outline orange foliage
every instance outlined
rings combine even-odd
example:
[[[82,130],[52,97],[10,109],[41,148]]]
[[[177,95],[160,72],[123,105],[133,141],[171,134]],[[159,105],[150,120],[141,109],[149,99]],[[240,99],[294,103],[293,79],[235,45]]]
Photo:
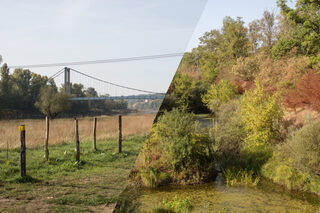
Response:
[[[316,71],[310,69],[302,78],[298,80],[295,90],[289,90],[285,98],[284,99],[284,105],[290,108],[296,109],[296,108],[308,106],[312,109],[318,111],[320,110],[320,75],[316,73]]]

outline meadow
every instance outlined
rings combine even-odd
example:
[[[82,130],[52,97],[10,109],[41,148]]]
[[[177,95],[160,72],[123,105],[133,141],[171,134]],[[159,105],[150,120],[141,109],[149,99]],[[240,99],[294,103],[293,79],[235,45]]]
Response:
[[[27,147],[36,147],[43,146],[45,139],[45,119],[26,119],[22,120],[0,120],[0,149],[6,149],[8,144],[8,149],[20,147],[20,135],[18,130],[18,126],[24,124],[26,127],[26,141]],[[149,130],[155,117],[155,114],[134,114],[130,115],[126,115],[122,116],[122,124],[123,128],[122,133],[124,137],[136,135],[144,136]],[[68,143],[74,140],[74,120],[71,118],[62,118],[58,119],[50,120],[50,125],[49,146]],[[97,119],[97,140],[103,140],[118,137],[118,116],[99,116]],[[92,139],[93,135],[93,117],[85,117],[83,118],[78,118],[79,122],[79,135],[80,141],[85,140]]]
[[[74,124],[73,119],[57,119],[50,121],[49,160],[45,161],[43,147],[45,131],[45,120],[20,120],[0,121],[0,133],[1,138],[0,149],[0,212],[112,212],[119,195],[127,185],[128,176],[135,162],[137,156],[154,119],[154,114],[132,115],[123,116],[123,130],[122,153],[118,153],[118,116],[108,116],[98,117],[97,126],[97,152],[92,149],[92,138],[93,118],[79,118],[80,146],[80,162],[75,161]],[[27,177],[20,178],[20,154],[18,124],[26,124],[27,166]],[[6,148],[6,141],[10,144],[9,149]]]
[[[138,136],[123,139],[123,146],[121,155],[118,152],[118,143],[116,139],[97,141],[98,151],[93,151],[91,141],[82,141],[80,145],[81,149],[80,163],[75,162],[75,156],[74,145],[69,143],[56,145],[50,147],[50,156],[49,161],[45,160],[42,148],[33,148],[27,149],[27,175],[24,179],[20,177],[20,156],[19,149],[13,149],[9,150],[9,160],[6,159],[6,150],[0,149],[0,212],[112,212],[115,203],[119,195],[126,186],[128,176],[139,152],[141,146],[144,141],[144,137]]]

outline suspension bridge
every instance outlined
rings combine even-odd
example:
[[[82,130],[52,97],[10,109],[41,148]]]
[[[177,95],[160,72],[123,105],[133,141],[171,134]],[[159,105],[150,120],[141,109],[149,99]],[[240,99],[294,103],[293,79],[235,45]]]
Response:
[[[25,65],[11,66],[8,68],[36,68],[66,66],[48,78],[55,80],[60,77],[64,77],[62,81],[59,81],[64,83],[63,88],[66,93],[72,95],[71,101],[83,101],[106,100],[127,100],[138,99],[151,100],[162,99],[166,96],[164,92],[160,92],[145,90],[144,89],[131,87],[108,81],[98,77],[90,75],[86,72],[81,71],[67,66],[86,65],[90,64],[113,63],[146,60],[159,59],[164,58],[179,57],[184,55],[184,53],[169,53],[171,54],[152,55],[135,57],[125,58],[109,59],[88,61],[68,62],[63,63],[41,64]],[[71,72],[73,77],[84,78],[92,82],[87,84],[91,86],[89,86],[82,84],[87,88],[91,87],[92,89],[99,85],[99,88],[104,88],[104,92],[100,91],[100,96],[96,95],[93,97],[78,97],[72,94],[72,84],[75,82],[71,82]],[[127,95],[134,91],[135,95]],[[103,92],[105,95],[101,95]],[[79,82],[83,82],[83,80]]]
[[[72,93],[71,72],[75,73],[73,74],[78,74],[82,76],[92,80],[106,85],[109,89],[109,91],[113,89],[109,88],[112,87],[115,89],[119,88],[117,89],[132,91],[142,93],[144,94],[136,95],[112,95],[114,96],[106,95],[98,97],[73,97],[72,96],[71,101],[82,101],[105,100],[125,100],[140,99],[151,100],[162,99],[165,97],[165,93],[158,92],[145,90],[126,86],[107,81],[97,77],[92,76],[78,70],[72,68],[66,67],[64,67],[64,68],[60,70],[51,77],[48,79],[53,79],[53,80],[64,74],[64,91],[68,94],[72,95]],[[117,94],[117,92],[114,93]]]

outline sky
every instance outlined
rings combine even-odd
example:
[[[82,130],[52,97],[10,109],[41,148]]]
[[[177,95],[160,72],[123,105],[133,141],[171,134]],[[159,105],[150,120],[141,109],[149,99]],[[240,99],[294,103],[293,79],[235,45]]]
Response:
[[[57,0],[53,1],[45,0],[28,0],[22,1],[0,0],[1,8],[4,8],[0,14],[0,52],[4,61],[10,66],[32,64],[36,64],[119,58],[175,53],[189,51],[198,45],[198,38],[202,36],[204,32],[214,29],[220,29],[224,16],[230,16],[234,18],[240,16],[247,23],[262,16],[264,10],[276,10],[276,0],[226,0],[222,1],[212,0],[116,0]],[[75,69],[104,80],[131,87],[165,93],[180,62],[181,57],[172,58],[93,65],[71,66]],[[91,86],[96,88],[100,94],[108,93],[112,95],[129,95],[137,93],[123,89],[116,89],[101,83],[90,80],[77,74],[71,73],[71,81],[75,83],[80,82],[87,87]],[[31,71],[44,75],[50,76],[64,67],[52,67],[48,68],[32,68]],[[55,80],[59,86],[63,80],[62,75]]]

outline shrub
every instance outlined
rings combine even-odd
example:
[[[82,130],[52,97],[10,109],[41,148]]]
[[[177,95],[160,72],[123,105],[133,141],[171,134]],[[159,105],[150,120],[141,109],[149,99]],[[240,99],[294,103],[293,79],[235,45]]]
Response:
[[[163,157],[162,159],[177,173],[184,173],[186,176],[182,179],[196,179],[198,182],[209,167],[211,163],[213,155],[211,149],[208,134],[201,129],[198,122],[195,122],[194,114],[186,113],[178,109],[173,109],[173,110],[162,115],[154,127],[154,138],[158,141]]]
[[[225,103],[226,103],[232,99],[236,96],[236,87],[227,80],[222,80],[217,84],[212,84],[210,88],[206,94],[202,96],[202,102],[212,111],[217,111],[220,106]]]
[[[222,105],[219,110],[216,119],[215,125],[212,129],[212,135],[214,138],[214,151],[218,158],[219,162],[222,167],[226,164],[228,164],[238,158],[240,153],[243,140],[245,138],[245,134],[243,126],[242,121],[240,110],[240,101],[237,99],[229,101],[228,103]]]
[[[284,146],[280,146],[280,149],[278,149],[274,152],[273,157],[269,159],[267,163],[262,167],[262,175],[267,178],[272,180],[274,182],[280,184],[284,186],[290,190],[301,190],[315,193],[320,195],[320,177],[311,173],[305,172],[298,169],[293,166],[293,162],[292,158],[287,156],[293,155],[289,152],[288,154],[287,150],[287,146],[284,150]]]
[[[284,103],[287,107],[294,108],[306,106],[310,106],[312,109],[316,110],[320,110],[320,75],[318,74],[313,70],[309,70],[303,77],[303,78],[298,80],[295,90],[289,90],[284,100]]]
[[[283,112],[279,103],[279,94],[269,95],[267,92],[266,94],[263,87],[258,81],[254,90],[247,91],[244,95],[241,101],[241,114],[245,132],[246,132],[246,136],[244,140],[247,148],[249,149],[253,149],[265,146],[273,143],[279,140],[281,135],[280,132],[281,129]]]
[[[260,64],[264,57],[264,55],[262,54],[258,54],[250,57],[242,57],[238,58],[236,63],[232,68],[232,73],[236,74],[237,75],[247,81],[253,80],[255,77],[259,72],[260,68]]]
[[[292,158],[294,166],[304,171],[310,171],[319,175],[320,175],[320,120],[316,120],[318,121],[312,122],[307,124],[299,130],[298,130],[288,139],[287,144],[291,153]]]

